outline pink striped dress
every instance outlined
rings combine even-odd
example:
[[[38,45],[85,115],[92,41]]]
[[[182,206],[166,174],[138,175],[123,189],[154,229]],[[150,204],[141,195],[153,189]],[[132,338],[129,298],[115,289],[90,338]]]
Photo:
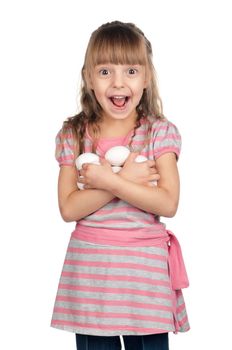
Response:
[[[189,325],[185,305],[181,288],[188,286],[187,277],[180,271],[183,266],[175,266],[182,258],[178,242],[157,216],[138,209],[119,199],[115,198],[103,207],[85,218],[79,221],[71,235],[61,275],[54,307],[51,325],[56,328],[83,334],[110,336],[121,335],[139,335],[169,332],[184,332],[189,329]],[[181,137],[176,127],[166,119],[154,121],[152,127],[152,136],[149,143],[139,153],[150,159],[156,159],[166,152],[173,152],[179,157],[181,142]],[[56,140],[57,159],[60,165],[73,165],[74,158],[72,133],[68,134],[64,140],[59,131]],[[118,137],[100,139],[97,148],[97,153],[103,157],[106,151],[113,146],[120,145],[127,145],[131,137],[130,132],[125,138]],[[133,138],[133,150],[141,149],[147,132],[147,120],[143,119]],[[92,139],[86,129],[85,146],[85,152],[91,151]],[[177,249],[179,256],[175,255]]]

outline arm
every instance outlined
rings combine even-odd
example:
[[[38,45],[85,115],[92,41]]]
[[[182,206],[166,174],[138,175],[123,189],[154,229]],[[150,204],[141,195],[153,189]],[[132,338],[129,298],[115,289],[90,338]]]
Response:
[[[178,206],[179,196],[179,178],[175,154],[170,152],[159,157],[156,162],[156,167],[160,177],[157,187],[150,187],[140,183],[129,180],[128,175],[128,168],[135,167],[132,157],[129,157],[122,171],[118,174],[113,174],[109,165],[104,162],[102,166],[86,165],[83,174],[88,188],[104,188],[113,195],[121,199],[142,210],[162,216],[171,217],[175,215]],[[148,162],[144,162],[144,165],[149,164]],[[131,174],[131,168],[129,173]]]
[[[103,160],[103,165],[102,166],[90,164],[85,164],[84,168],[90,169],[91,175],[93,179],[94,186],[91,187],[87,185],[85,191],[80,191],[77,187],[77,181],[82,182],[84,181],[78,177],[78,173],[75,166],[61,166],[60,169],[58,184],[58,194],[59,206],[62,218],[67,222],[73,221],[77,221],[89,215],[102,207],[113,199],[115,195],[104,187],[103,179],[111,179],[112,172],[111,167],[107,162]],[[138,183],[146,187],[150,181],[159,179],[159,175],[154,167],[155,163],[154,161],[150,161],[138,164],[134,162],[135,154],[129,157],[129,164],[124,170],[123,175],[129,183],[133,182]],[[100,184],[97,190],[96,187],[98,179],[100,179]],[[81,174],[86,173],[86,170],[82,170]]]
[[[156,160],[156,168],[160,176],[160,179],[156,187],[152,187],[142,186],[138,184],[129,182],[121,178],[117,178],[109,190],[116,196],[143,210],[160,216],[173,217],[177,210],[179,199],[179,177],[175,153],[165,153]]]
[[[74,166],[61,166],[59,175],[58,184],[58,199],[60,212],[62,217],[66,222],[77,221],[86,216],[97,210],[106,204],[114,198],[114,195],[104,190],[96,190],[98,189],[80,191],[77,187],[77,179],[78,179],[76,167]]]

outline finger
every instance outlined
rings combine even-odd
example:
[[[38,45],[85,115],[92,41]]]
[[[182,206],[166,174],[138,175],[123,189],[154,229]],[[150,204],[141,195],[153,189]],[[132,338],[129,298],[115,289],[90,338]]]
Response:
[[[109,162],[104,158],[100,158],[100,164],[103,165],[107,165],[111,166]]]
[[[88,170],[90,169],[87,168],[85,169],[83,169],[79,171],[79,176],[86,176],[87,169]],[[88,165],[87,164],[87,166],[88,166]]]
[[[155,167],[155,161],[153,160],[148,160],[147,162],[149,167]]]
[[[156,181],[160,180],[160,176],[157,172],[156,174],[154,174],[150,176],[149,177],[149,181]]]
[[[82,163],[82,168],[83,170],[87,170],[88,166],[90,163],[84,163],[83,165]]]
[[[149,169],[150,174],[157,174],[157,172],[156,168],[152,168],[154,167],[150,168]]]
[[[84,186],[83,184],[84,189],[90,189],[90,190],[95,188],[89,185],[85,184]]]
[[[137,152],[131,152],[127,158],[126,161],[126,163],[131,163],[135,161],[135,158],[140,154]]]
[[[158,172],[156,168],[151,168],[149,169],[150,173],[151,174],[158,174]]]

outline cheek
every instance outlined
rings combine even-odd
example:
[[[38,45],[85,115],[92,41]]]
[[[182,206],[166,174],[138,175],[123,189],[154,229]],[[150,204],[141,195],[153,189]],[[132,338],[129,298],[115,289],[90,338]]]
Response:
[[[135,90],[136,92],[136,96],[139,98],[137,99],[141,99],[144,91],[145,86],[144,85],[142,81],[137,87]]]
[[[142,77],[135,82],[134,83],[132,89],[133,87],[133,89],[136,93],[136,94],[140,95],[139,94],[143,93],[144,89],[146,88],[145,79]]]
[[[99,82],[93,82],[93,89],[95,93],[95,95],[103,95],[105,91],[105,87],[103,83]]]
[[[93,89],[95,96],[98,100],[101,99],[102,99],[103,95],[103,94],[102,90],[96,87],[93,88]]]
[[[93,89],[94,94],[96,99],[101,106],[103,107],[105,99],[105,92],[101,89],[95,86]]]

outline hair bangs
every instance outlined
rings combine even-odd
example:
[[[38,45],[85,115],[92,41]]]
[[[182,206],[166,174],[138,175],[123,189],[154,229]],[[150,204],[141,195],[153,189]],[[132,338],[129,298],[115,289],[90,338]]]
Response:
[[[117,27],[117,30],[112,30],[98,33],[98,36],[94,38],[92,47],[90,49],[91,53],[89,57],[91,61],[91,66],[95,66],[101,64],[109,63],[116,64],[134,64],[147,65],[147,55],[146,50],[144,46],[143,38],[139,35],[133,32],[134,31],[129,32],[124,30],[119,30]]]

